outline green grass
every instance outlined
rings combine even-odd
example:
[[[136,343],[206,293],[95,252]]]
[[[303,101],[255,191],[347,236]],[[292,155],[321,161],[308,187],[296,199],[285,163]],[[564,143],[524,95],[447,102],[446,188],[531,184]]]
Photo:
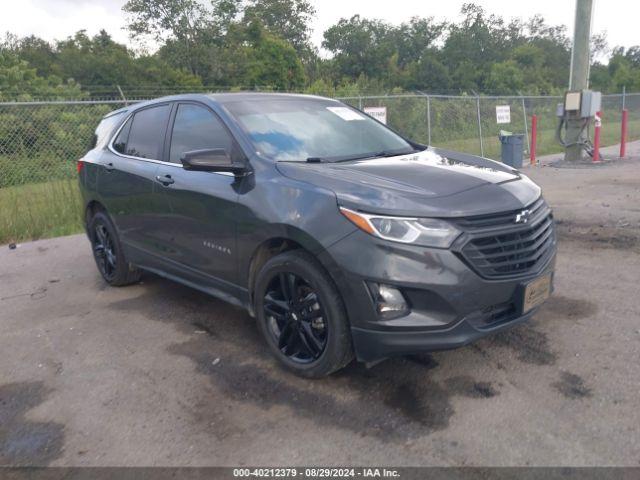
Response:
[[[0,188],[0,244],[23,241],[67,235],[82,231],[81,214],[81,200],[77,179],[73,179],[11,187]]]

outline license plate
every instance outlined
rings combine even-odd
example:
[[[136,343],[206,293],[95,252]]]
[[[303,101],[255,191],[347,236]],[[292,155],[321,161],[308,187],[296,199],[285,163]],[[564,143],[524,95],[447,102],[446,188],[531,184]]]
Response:
[[[546,275],[531,282],[525,286],[524,292],[523,313],[526,313],[542,303],[550,296],[551,290],[551,275]]]

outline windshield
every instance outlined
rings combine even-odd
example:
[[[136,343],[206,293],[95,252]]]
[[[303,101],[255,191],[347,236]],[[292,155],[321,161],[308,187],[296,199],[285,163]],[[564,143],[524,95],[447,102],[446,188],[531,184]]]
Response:
[[[225,103],[225,106],[247,132],[257,151],[262,155],[278,161],[337,161],[378,156],[399,155],[413,152],[414,148],[409,143],[389,129],[354,109],[339,102],[321,99],[294,98],[258,99]]]

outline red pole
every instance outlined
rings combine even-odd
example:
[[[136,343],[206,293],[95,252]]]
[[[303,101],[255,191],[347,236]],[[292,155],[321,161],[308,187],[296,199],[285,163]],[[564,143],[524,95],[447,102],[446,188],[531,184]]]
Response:
[[[532,115],[531,132],[530,160],[532,166],[536,165],[536,154],[537,132],[537,115]]]
[[[620,154],[620,158],[624,158],[626,153],[627,126],[628,122],[628,110],[624,108],[622,112],[621,133]]]
[[[600,157],[599,150],[600,146],[601,128],[601,112],[597,112],[595,118],[594,144],[593,162],[597,162],[600,161]]]

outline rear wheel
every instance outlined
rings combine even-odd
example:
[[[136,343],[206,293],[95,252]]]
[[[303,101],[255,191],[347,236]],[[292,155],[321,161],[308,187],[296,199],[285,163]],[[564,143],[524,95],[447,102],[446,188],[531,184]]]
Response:
[[[289,369],[302,376],[314,378],[325,376],[347,365],[353,359],[353,353],[348,322],[342,300],[330,277],[312,256],[299,250],[282,253],[269,260],[258,274],[255,292],[255,310],[260,328],[275,356]]]
[[[92,246],[93,256],[99,271],[106,282],[113,286],[123,286],[138,282],[141,276],[141,271],[130,264],[125,257],[123,249],[116,230],[108,215],[104,212],[98,210],[92,217],[88,223],[88,230],[89,236]]]

